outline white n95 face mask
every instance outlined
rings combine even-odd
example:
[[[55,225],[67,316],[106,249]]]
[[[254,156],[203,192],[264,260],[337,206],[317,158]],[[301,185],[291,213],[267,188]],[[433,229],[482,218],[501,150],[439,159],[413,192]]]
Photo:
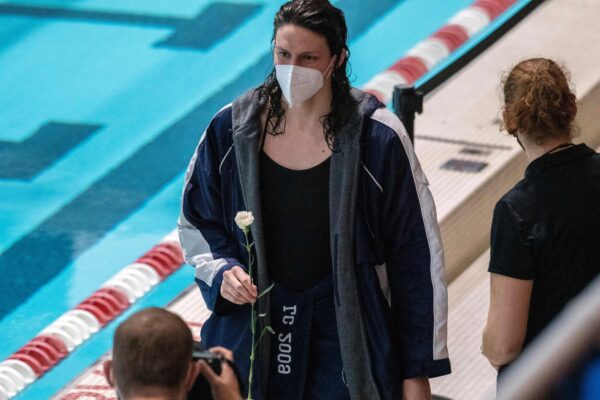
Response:
[[[301,103],[315,95],[323,86],[323,76],[320,71],[314,69],[302,67],[290,64],[282,65],[275,65],[276,71],[276,77],[283,94],[290,108],[297,104]]]

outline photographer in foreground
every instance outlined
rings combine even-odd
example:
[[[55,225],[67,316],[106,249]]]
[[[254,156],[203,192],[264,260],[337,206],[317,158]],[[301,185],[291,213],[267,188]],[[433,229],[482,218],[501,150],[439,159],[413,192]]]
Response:
[[[214,348],[210,351],[220,358],[220,374],[215,373],[205,361],[192,359],[193,345],[192,335],[189,328],[179,316],[160,308],[147,308],[131,316],[118,327],[114,336],[112,359],[104,362],[104,370],[108,383],[115,389],[120,400],[184,400],[200,374],[210,383],[213,400],[236,400],[241,399],[237,377],[229,364],[232,360],[232,353],[222,348]],[[193,397],[199,400],[209,399],[211,395],[209,395]]]

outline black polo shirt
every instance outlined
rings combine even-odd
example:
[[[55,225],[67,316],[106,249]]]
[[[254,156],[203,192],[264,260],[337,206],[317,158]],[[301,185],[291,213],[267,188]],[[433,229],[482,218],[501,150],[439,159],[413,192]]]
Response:
[[[551,154],[547,154],[531,162],[525,172],[524,179],[502,197],[495,207],[491,235],[491,254],[489,272],[526,280],[534,280],[525,344],[529,343],[561,310],[575,296],[600,272],[600,155],[582,143]]]

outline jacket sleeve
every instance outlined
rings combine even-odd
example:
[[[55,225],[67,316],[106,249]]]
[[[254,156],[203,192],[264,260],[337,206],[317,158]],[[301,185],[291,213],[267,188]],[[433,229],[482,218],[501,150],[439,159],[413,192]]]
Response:
[[[400,335],[403,372],[404,379],[422,376],[433,377],[450,373],[450,366],[447,349],[447,291],[445,277],[443,251],[434,202],[428,187],[428,182],[413,151],[412,145],[401,124],[398,120],[395,128],[397,133],[385,148],[386,156],[385,174],[383,180],[383,211],[384,221],[382,225],[388,280],[390,288],[392,313],[396,332]]]
[[[218,314],[227,314],[234,310],[236,305],[223,298],[220,294],[220,288],[223,278],[223,273],[237,265],[244,268],[237,258],[238,252],[237,239],[227,231],[224,222],[223,207],[221,199],[221,178],[219,168],[222,160],[217,145],[217,136],[220,130],[226,129],[225,124],[218,113],[204,133],[187,169],[181,204],[181,210],[178,222],[178,231],[185,261],[196,268],[195,277],[208,309]]]

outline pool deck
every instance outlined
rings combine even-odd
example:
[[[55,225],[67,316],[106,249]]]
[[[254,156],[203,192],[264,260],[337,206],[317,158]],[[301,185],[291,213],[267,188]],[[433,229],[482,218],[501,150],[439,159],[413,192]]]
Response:
[[[489,249],[456,278],[449,286],[449,308],[448,327],[449,331],[448,344],[450,351],[453,373],[447,376],[431,379],[432,393],[446,396],[456,400],[463,399],[480,399],[489,393],[494,393],[495,387],[496,372],[481,354],[479,348],[483,327],[485,323],[489,304],[489,277],[487,271],[487,265],[489,261]]]
[[[597,17],[600,13],[600,3],[593,0],[578,1],[576,6],[568,0],[552,0],[544,3],[488,50],[453,77],[424,101],[424,114],[417,116],[415,124],[415,149],[427,175],[436,205],[446,253],[446,270],[451,281],[489,247],[489,228],[493,207],[498,199],[523,176],[526,159],[516,140],[504,132],[499,132],[501,113],[500,76],[523,58],[544,57],[555,59],[569,68],[580,104],[577,122],[582,134],[575,141],[584,141],[594,148],[600,144],[599,106],[600,102],[600,52],[589,51],[600,39]],[[487,163],[480,172],[458,172],[440,168],[450,159]]]
[[[521,178],[527,162],[523,152],[513,138],[499,131],[499,124],[501,100],[499,81],[502,73],[521,60],[532,57],[548,57],[563,63],[571,72],[579,103],[579,111],[576,123],[581,131],[575,142],[585,142],[593,149],[600,145],[600,52],[589,51],[600,38],[597,17],[600,13],[600,2],[589,0],[574,3],[567,0],[552,0],[543,4],[502,39],[425,100],[424,113],[416,120],[416,150],[431,184],[431,189],[436,201],[447,260],[447,272],[451,281],[449,288],[449,349],[453,367],[452,375],[431,380],[433,393],[459,400],[493,398],[496,373],[480,353],[479,346],[489,302],[489,277],[486,271],[489,258],[489,232],[493,208],[497,200]],[[451,172],[438,168],[450,157],[489,163],[480,173]],[[482,150],[482,155],[466,155],[459,152],[466,147]],[[454,140],[456,144],[441,142],[440,138]]]
[[[449,281],[449,348],[454,371],[452,375],[431,380],[433,392],[456,400],[490,398],[494,391],[495,373],[478,350],[489,299],[487,266],[491,213],[496,200],[522,177],[526,161],[522,151],[513,138],[499,131],[500,103],[499,81],[501,74],[517,62],[528,57],[540,56],[552,58],[568,66],[580,103],[580,110],[577,121],[582,134],[576,139],[596,148],[600,143],[600,52],[589,50],[599,43],[600,33],[597,17],[600,13],[600,2],[593,0],[581,0],[576,3],[569,0],[552,0],[545,3],[446,84],[426,99],[424,106],[425,113],[416,119],[416,150],[428,178],[436,203],[446,253]],[[183,316],[197,336],[200,325],[209,315],[197,290],[192,286],[166,307]],[[62,400],[73,399],[83,391],[93,391],[113,399],[114,393],[107,387],[97,362],[53,398]],[[459,172],[439,168],[452,158],[459,160],[487,163],[480,172]]]

